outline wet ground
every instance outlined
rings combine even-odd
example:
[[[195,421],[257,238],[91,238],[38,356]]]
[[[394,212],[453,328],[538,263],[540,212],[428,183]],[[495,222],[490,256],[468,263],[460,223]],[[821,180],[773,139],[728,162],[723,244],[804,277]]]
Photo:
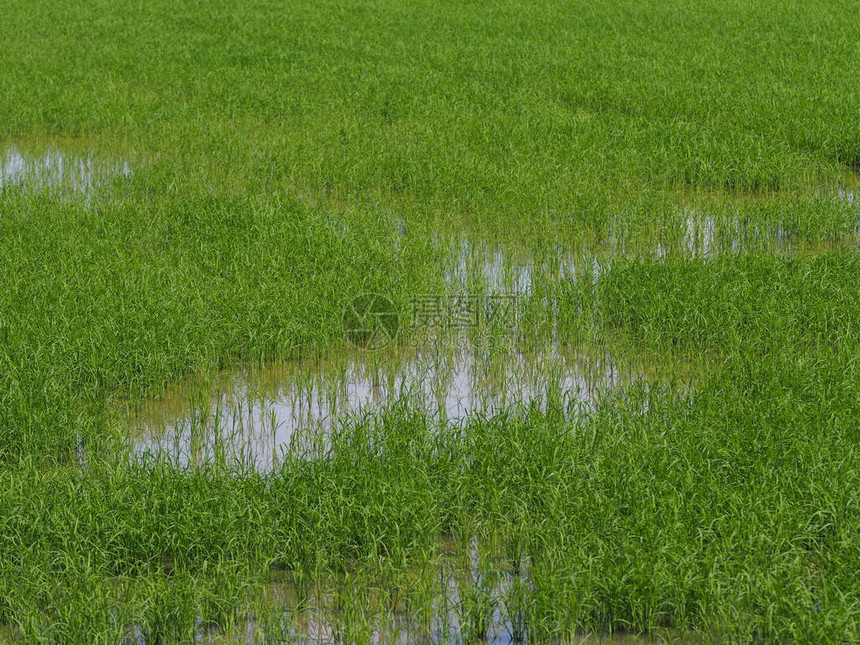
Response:
[[[326,580],[324,584],[307,587],[297,583],[288,572],[275,573],[274,579],[253,593],[255,609],[231,628],[206,627],[200,623],[196,642],[211,644],[293,643],[303,645],[323,645],[357,642],[402,645],[415,643],[425,645],[512,645],[533,642],[596,645],[679,643],[697,643],[696,634],[679,634],[667,628],[656,634],[639,634],[617,629],[594,633],[579,632],[547,640],[530,629],[524,601],[531,589],[527,560],[515,563],[482,550],[474,540],[468,545],[458,545],[452,540],[445,540],[438,553],[420,570],[412,570],[405,586],[389,589],[350,580]],[[124,641],[126,645],[146,645],[153,640],[141,631],[132,630]]]
[[[89,197],[97,186],[116,176],[129,176],[132,171],[130,163],[126,160],[114,158],[106,158],[85,150],[73,152],[53,146],[41,146],[34,148],[12,144],[4,147],[0,144],[0,190],[8,188],[18,188],[30,191],[67,191]]]
[[[447,243],[450,259],[442,273],[443,287],[434,293],[416,295],[394,323],[384,295],[375,294],[348,304],[349,316],[344,318],[346,342],[322,354],[299,357],[260,369],[239,369],[215,375],[194,376],[134,408],[132,450],[139,457],[152,458],[183,466],[215,460],[265,470],[275,468],[287,450],[307,450],[301,446],[343,424],[399,406],[439,424],[463,426],[469,419],[552,404],[573,416],[591,408],[601,395],[636,381],[654,381],[679,370],[668,358],[644,360],[609,344],[585,345],[557,331],[558,306],[543,300],[540,325],[528,317],[530,298],[576,280],[598,281],[616,259],[634,252],[622,235],[610,235],[600,253],[553,251],[549,257],[463,238]],[[857,235],[834,243],[811,243],[794,239],[783,226],[742,225],[739,219],[719,218],[689,210],[672,230],[665,232],[640,254],[659,260],[676,255],[703,260],[767,245],[785,252],[810,253],[856,245]],[[359,333],[364,313],[375,322]],[[853,204],[854,193],[842,192],[839,197]]]
[[[607,239],[601,253],[573,253],[559,249],[550,259],[464,238],[450,244],[450,260],[443,270],[443,290],[415,301],[404,337],[404,324],[378,348],[347,341],[324,353],[299,357],[262,368],[243,368],[212,375],[195,375],[132,408],[131,452],[135,458],[161,460],[182,467],[214,461],[266,471],[277,468],[288,450],[311,456],[317,439],[342,425],[398,408],[424,416],[434,424],[462,426],[472,419],[552,405],[573,417],[590,411],[605,393],[636,383],[646,384],[680,372],[678,364],[633,356],[617,348],[569,342],[550,325],[541,335],[522,342],[522,318],[503,318],[478,334],[468,323],[470,310],[462,311],[464,299],[477,298],[478,309],[529,296],[549,284],[586,279],[596,281],[612,266],[613,258],[631,255],[629,243],[620,235]],[[366,642],[423,643],[521,643],[529,639],[510,603],[516,587],[528,588],[528,571],[515,572],[509,567],[483,568],[474,550],[465,561],[452,550],[438,563],[437,583],[424,621],[405,611],[370,606],[355,622],[346,603],[327,592],[300,603],[295,585],[288,576],[265,585],[260,615],[247,617],[236,630],[202,630],[201,642],[274,642],[327,643],[350,642],[349,623],[361,623]],[[818,243],[795,239],[781,223],[766,226],[689,209],[665,235],[655,235],[650,246],[637,246],[637,253],[659,259],[674,256],[702,259],[768,248],[784,252],[811,253],[856,246],[860,232],[835,242]],[[679,642],[672,638],[608,633],[573,635],[565,643],[632,643]],[[474,602],[476,593],[483,594],[485,617],[483,634],[466,640],[468,613],[464,593]],[[856,191],[842,190],[837,198],[857,206]],[[147,639],[135,634],[128,642],[145,643]]]
[[[190,381],[145,404],[138,412],[139,432],[134,451],[180,465],[220,458],[232,462],[251,459],[261,469],[276,467],[283,452],[320,432],[399,405],[436,423],[462,425],[475,416],[488,416],[529,406],[544,408],[551,403],[575,414],[591,406],[602,392],[637,377],[631,366],[620,366],[612,354],[590,355],[581,349],[555,344],[523,353],[497,347],[486,349],[448,344],[437,340],[420,347],[392,347],[370,352],[347,345],[324,357],[283,363],[264,369],[223,373],[208,383]]]

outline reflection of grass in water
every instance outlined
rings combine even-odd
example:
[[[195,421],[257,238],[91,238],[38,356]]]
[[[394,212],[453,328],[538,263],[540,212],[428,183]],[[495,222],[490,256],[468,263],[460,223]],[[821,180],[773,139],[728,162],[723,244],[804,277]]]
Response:
[[[13,144],[5,146],[0,142],[0,190],[7,194],[49,194],[55,197],[76,198],[88,198],[99,188],[130,174],[131,166],[127,160],[96,155],[90,148],[79,145],[58,147],[54,145],[32,145],[36,142],[29,142],[25,149]]]
[[[432,424],[463,424],[468,417],[494,415],[501,412],[518,413],[533,406],[563,410],[570,416],[589,410],[606,390],[640,379],[645,363],[616,343],[611,352],[607,347],[566,346],[553,339],[533,340],[523,344],[514,338],[475,339],[457,334],[431,348],[396,347],[371,353],[346,346],[328,357],[277,364],[261,370],[245,370],[217,375],[214,380],[193,378],[137,412],[135,424],[143,429],[132,437],[137,452],[180,463],[232,459],[242,455],[266,470],[276,464],[280,452],[291,444],[318,443],[325,432],[371,411],[378,413],[399,408],[426,415]],[[649,367],[649,382],[656,383],[678,371],[662,356]]]

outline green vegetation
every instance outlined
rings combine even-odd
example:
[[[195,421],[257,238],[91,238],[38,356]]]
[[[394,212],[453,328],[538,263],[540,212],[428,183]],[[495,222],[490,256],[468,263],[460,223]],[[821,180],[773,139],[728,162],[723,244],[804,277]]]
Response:
[[[860,18],[852,2],[567,2],[299,2],[49,2],[3,3],[0,25],[0,161],[11,147],[35,161],[49,150],[105,168],[89,189],[70,181],[0,180],[0,641],[49,643],[300,642],[323,623],[323,636],[341,642],[569,642],[618,634],[667,641],[840,643],[860,641],[860,263],[856,247],[860,214]],[[136,430],[124,411],[190,376],[326,354],[343,344],[343,304],[360,293],[382,293],[405,312],[416,295],[451,290],[447,277],[462,259],[472,292],[497,289],[482,273],[482,253],[504,257],[503,291],[521,288],[514,265],[528,265],[530,288],[523,319],[531,339],[652,366],[643,378],[606,390],[589,409],[573,415],[561,397],[473,418],[463,426],[434,423],[404,400],[369,415],[347,417],[317,441],[314,459],[294,444],[272,472],[211,462],[186,468],[132,454],[128,439]],[[131,173],[110,172],[126,160]]]

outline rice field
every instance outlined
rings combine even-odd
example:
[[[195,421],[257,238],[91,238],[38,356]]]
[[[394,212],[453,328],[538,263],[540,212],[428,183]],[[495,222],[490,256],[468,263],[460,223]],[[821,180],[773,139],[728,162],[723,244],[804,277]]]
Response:
[[[854,3],[840,0],[751,4],[728,0],[394,2],[390,0],[130,2],[0,3],[0,643],[432,644],[860,643],[860,16]]]

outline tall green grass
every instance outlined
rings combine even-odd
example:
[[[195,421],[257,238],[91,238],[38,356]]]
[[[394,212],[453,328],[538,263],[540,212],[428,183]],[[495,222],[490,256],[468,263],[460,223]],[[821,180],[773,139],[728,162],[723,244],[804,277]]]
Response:
[[[508,636],[538,643],[618,633],[710,642],[848,642],[860,639],[857,434],[858,328],[857,204],[836,189],[856,189],[860,150],[857,20],[852,2],[572,2],[234,2],[4,3],[0,25],[0,149],[59,150],[130,162],[131,174],[108,177],[87,194],[38,182],[0,186],[0,640],[55,643],[188,642],[208,636],[243,640],[249,623],[263,642],[299,640],[315,613],[340,642],[394,641],[403,622],[416,639],[436,631],[455,643]],[[416,294],[442,292],[465,238],[477,274],[489,248],[529,269],[531,293],[525,320],[534,336],[622,357],[645,355],[650,365],[688,365],[691,382],[655,379],[608,392],[591,413],[573,417],[558,405],[511,410],[461,426],[436,425],[402,405],[337,426],[314,459],[294,451],[273,473],[139,461],[124,452],[131,423],[116,412],[190,375],[318,354],[342,342],[342,304],[361,292],[383,293],[404,311]],[[501,280],[506,289],[518,285],[516,267]],[[468,288],[493,289],[484,275]]]

